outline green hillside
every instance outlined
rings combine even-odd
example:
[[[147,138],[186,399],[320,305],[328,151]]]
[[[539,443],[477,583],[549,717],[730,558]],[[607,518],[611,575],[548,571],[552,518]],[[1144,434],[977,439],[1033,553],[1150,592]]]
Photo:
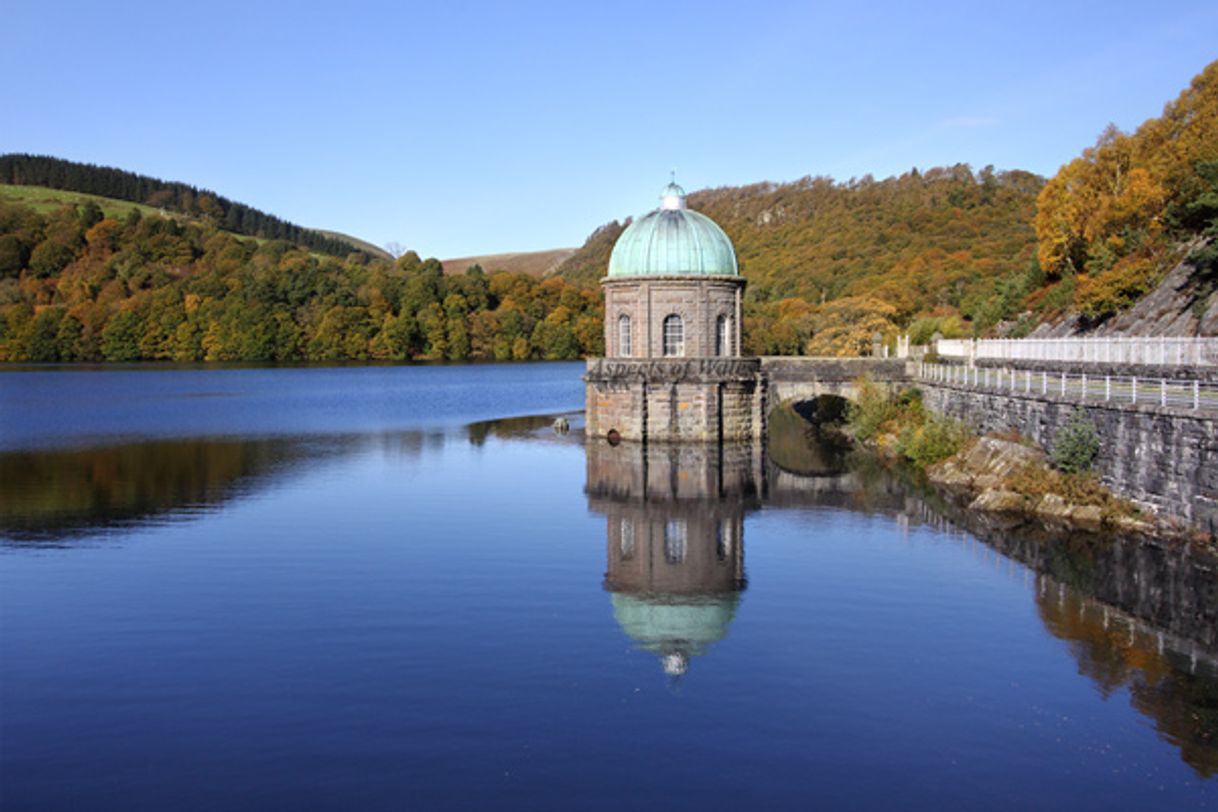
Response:
[[[496,360],[569,359],[602,352],[600,292],[556,278],[542,280],[527,273],[443,273],[441,262],[408,252],[392,263],[360,253],[332,256],[281,240],[240,237],[219,228],[210,218],[167,217],[147,208],[109,200],[7,187],[19,200],[0,199],[0,362],[72,362],[158,360],[190,361]]]
[[[1003,289],[1036,272],[1035,201],[1044,179],[1023,171],[997,172],[988,167],[978,172],[959,164],[876,181],[869,177],[844,183],[817,177],[782,184],[768,183],[703,190],[689,194],[688,204],[720,224],[735,244],[741,271],[748,279],[745,340],[751,351],[768,354],[808,351],[820,353],[852,352],[869,345],[875,328],[887,333],[918,321],[959,331],[966,322],[986,328],[1006,316]],[[604,273],[613,244],[625,225],[615,221],[597,230],[556,272],[565,278],[590,282]]]
[[[142,216],[164,214],[161,210],[151,206],[123,201],[96,195],[42,187],[8,184],[0,184],[0,201],[26,206],[41,214],[47,214],[65,205],[82,206],[91,203],[99,207],[105,217],[117,219],[124,217],[133,209],[139,210]]]
[[[244,204],[233,201],[212,191],[175,181],[168,181],[115,168],[75,162],[50,156],[11,153],[0,155],[0,185],[35,187],[82,194],[146,206],[161,212],[209,222],[232,233],[268,240],[285,240],[318,252],[342,257],[354,251],[367,251],[363,246],[345,235],[331,234],[300,226]],[[384,251],[376,249],[370,256],[382,256]]]
[[[24,205],[42,214],[49,213],[65,205],[82,206],[91,203],[98,206],[105,217],[117,219],[127,216],[133,209],[138,210],[142,216],[153,215],[167,215],[166,211],[149,206],[90,194],[42,187],[7,184],[0,184],[0,201]],[[386,250],[368,242],[337,231],[317,229],[310,229],[326,237],[348,243],[352,250],[362,251],[372,257],[392,262],[393,258]],[[260,241],[264,238],[252,238]]]
[[[357,250],[362,251],[371,257],[381,259],[390,263],[395,259],[387,250],[369,242],[338,231],[319,229],[309,229],[328,238],[344,242],[352,246]]]

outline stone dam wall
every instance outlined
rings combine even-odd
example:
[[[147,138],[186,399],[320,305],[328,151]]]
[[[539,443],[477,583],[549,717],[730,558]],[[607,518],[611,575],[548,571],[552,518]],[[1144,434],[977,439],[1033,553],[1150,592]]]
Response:
[[[1218,532],[1218,422],[1213,415],[1176,408],[1106,402],[1082,403],[1063,401],[1037,394],[978,391],[943,383],[919,382],[927,408],[961,420],[981,432],[1019,432],[1051,452],[1058,432],[1077,410],[1085,413],[1095,425],[1101,446],[1094,466],[1102,481],[1117,494],[1162,513],[1185,520],[1213,534]]]

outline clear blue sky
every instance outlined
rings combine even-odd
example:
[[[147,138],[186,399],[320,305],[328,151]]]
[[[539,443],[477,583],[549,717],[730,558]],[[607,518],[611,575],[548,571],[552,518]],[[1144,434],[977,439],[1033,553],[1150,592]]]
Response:
[[[440,257],[578,245],[601,223],[651,209],[671,167],[688,189],[824,174],[841,180],[963,162],[1051,174],[1093,141],[1110,121],[1127,130],[1160,112],[1218,52],[1218,2],[823,2],[409,3],[136,2],[98,3],[7,0],[3,16],[0,150],[45,153],[193,183],[305,225],[338,229],[380,244],[392,241]]]

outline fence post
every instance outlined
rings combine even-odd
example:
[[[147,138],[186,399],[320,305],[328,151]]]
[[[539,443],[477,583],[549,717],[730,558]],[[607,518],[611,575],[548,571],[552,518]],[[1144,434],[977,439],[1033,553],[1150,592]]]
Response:
[[[1067,386],[1067,377],[1065,372],[1062,372],[1061,377],[1061,395],[1063,398],[1066,396]]]
[[[1025,384],[1025,393],[1031,393],[1031,383],[1032,377],[1031,370],[1026,371]]]
[[[1087,376],[1085,372],[1081,376],[1080,400],[1085,402],[1087,391]]]
[[[1105,375],[1105,401],[1111,401],[1111,378],[1109,375]]]
[[[1199,396],[1200,390],[1199,385],[1199,381],[1195,380],[1193,382],[1193,409],[1195,410],[1199,409]]]
[[[1136,376],[1131,377],[1132,382],[1131,387],[1132,396],[1131,394],[1131,401],[1133,404],[1137,404],[1137,398],[1138,380]]]
[[[1161,407],[1166,407],[1167,403],[1167,379],[1161,379],[1160,403]]]
[[[1042,371],[1042,395],[1047,395],[1047,371]]]

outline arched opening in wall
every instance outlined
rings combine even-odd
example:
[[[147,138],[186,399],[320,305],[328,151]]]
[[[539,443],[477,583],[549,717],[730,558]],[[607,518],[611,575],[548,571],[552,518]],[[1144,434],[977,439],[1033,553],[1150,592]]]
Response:
[[[670,564],[677,564],[684,560],[686,552],[686,526],[684,521],[679,519],[666,521],[664,532],[664,554],[666,562]]]
[[[664,318],[662,325],[662,347],[663,355],[667,357],[679,357],[685,355],[685,347],[683,319],[679,315],[671,314]]]
[[[618,355],[621,357],[630,357],[632,353],[631,319],[629,315],[624,314],[619,316],[618,323]]]
[[[729,520],[723,519],[718,522],[716,530],[716,555],[719,561],[725,561],[732,554],[733,542],[733,528]]]
[[[846,472],[846,458],[851,443],[843,432],[848,404],[846,400],[836,395],[821,395],[809,398],[788,400],[773,408],[767,417],[766,447],[769,459],[780,469],[801,476],[831,476]]]
[[[633,559],[635,546],[634,522],[627,518],[622,518],[620,522],[620,534],[619,547],[621,560],[628,560]]]
[[[731,319],[725,315],[719,315],[716,322],[715,342],[714,353],[717,356],[727,356],[731,355]]]

